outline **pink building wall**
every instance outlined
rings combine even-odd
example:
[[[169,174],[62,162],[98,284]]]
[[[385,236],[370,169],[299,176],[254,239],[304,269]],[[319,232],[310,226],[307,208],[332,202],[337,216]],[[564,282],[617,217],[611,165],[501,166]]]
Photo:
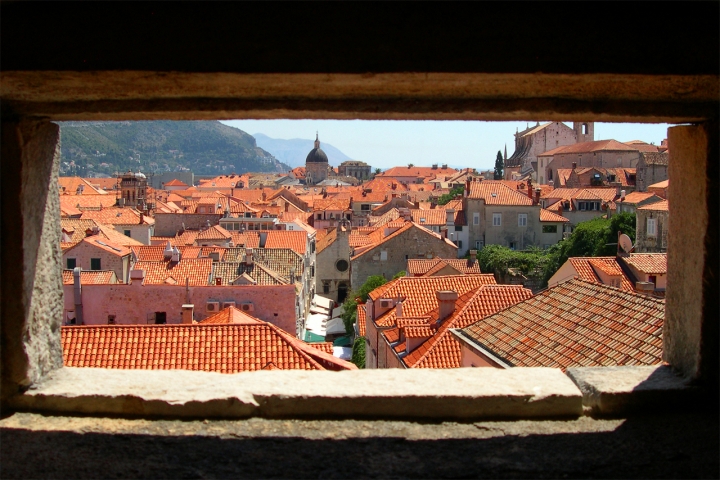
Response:
[[[192,286],[187,288],[183,285],[142,285],[137,281],[131,284],[99,285],[82,285],[83,323],[87,325],[108,324],[108,315],[115,315],[115,324],[146,324],[149,313],[166,312],[167,324],[182,324],[181,313],[183,304],[194,304],[194,320],[199,321],[215,313],[206,311],[206,302],[219,300],[221,309],[223,302],[234,301],[239,309],[241,303],[248,302],[252,303],[254,311],[247,313],[260,319],[276,325],[292,335],[296,336],[295,301],[295,285],[253,286]],[[68,317],[68,311],[75,311],[73,284],[63,286],[64,294],[64,322]]]

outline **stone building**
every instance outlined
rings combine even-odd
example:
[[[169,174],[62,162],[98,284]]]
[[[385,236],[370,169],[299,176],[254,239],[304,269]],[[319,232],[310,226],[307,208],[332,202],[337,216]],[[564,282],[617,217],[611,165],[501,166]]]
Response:
[[[349,243],[351,228],[349,221],[344,221],[317,242],[316,263],[315,291],[320,295],[341,304],[351,290],[350,279],[350,265],[351,249]]]
[[[320,147],[319,135],[316,135],[316,139],[314,143],[314,147],[308,154],[306,158],[305,174],[306,176],[306,184],[313,185],[322,182],[328,178],[329,164],[328,158],[324,151]]]
[[[353,177],[360,180],[367,180],[370,178],[371,166],[364,162],[351,160],[342,162],[338,167],[337,171],[339,176]]]
[[[535,127],[528,127],[525,131],[515,133],[515,150],[511,157],[505,159],[504,168],[504,178],[511,181],[514,176],[524,176],[531,174],[535,180],[543,184],[545,180],[538,169],[538,157],[541,153],[560,147],[594,140],[594,122],[574,122],[572,129],[561,122],[551,122],[540,125],[538,121]],[[535,176],[534,172],[538,172]]]
[[[608,140],[590,141],[552,149],[543,153],[538,156],[538,178],[541,183],[557,182],[559,169],[575,169],[585,167],[596,167],[606,169],[628,168],[633,169],[637,167],[640,157],[640,147],[629,145],[610,139]],[[631,178],[629,183],[635,183],[635,178]]]
[[[640,192],[646,192],[649,186],[668,179],[668,163],[669,155],[666,150],[665,152],[640,152],[640,157],[636,169],[636,189]]]
[[[149,201],[147,194],[148,183],[147,178],[144,174],[139,172],[135,173],[129,171],[120,177],[120,190],[122,203],[119,205],[136,208],[141,211],[147,211]]]
[[[640,252],[667,252],[669,211],[667,199],[662,201],[639,207],[636,211],[636,244],[635,251]]]
[[[385,225],[368,236],[370,243],[362,247],[362,251],[358,252],[359,248],[355,248],[355,254],[351,259],[351,283],[353,287],[362,285],[370,275],[380,275],[388,279],[392,278],[397,273],[405,270],[408,258],[457,258],[457,246],[448,239],[412,222],[404,222],[396,221]]]

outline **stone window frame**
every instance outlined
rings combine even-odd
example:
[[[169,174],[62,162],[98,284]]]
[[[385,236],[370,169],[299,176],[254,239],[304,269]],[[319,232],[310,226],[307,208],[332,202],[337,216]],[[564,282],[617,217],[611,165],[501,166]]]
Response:
[[[527,227],[527,218],[528,218],[527,214],[520,213],[519,215],[518,213],[518,226],[521,227]]]
[[[495,212],[493,213],[492,226],[495,227],[501,227],[502,225],[502,213]]]
[[[706,373],[713,373],[714,362],[704,360],[697,355],[706,354],[712,359],[717,353],[717,343],[707,347],[702,345],[700,340],[710,338],[715,342],[712,332],[714,327],[703,322],[707,314],[705,309],[713,306],[710,290],[716,281],[713,276],[716,271],[717,251],[717,244],[717,238],[708,226],[717,225],[716,212],[708,210],[708,200],[715,192],[717,184],[705,182],[706,178],[717,178],[717,165],[707,160],[717,161],[717,119],[713,117],[699,125],[675,127],[669,133],[671,151],[689,154],[673,171],[674,182],[678,179],[676,187],[670,186],[671,190],[693,192],[685,198],[681,195],[674,196],[676,204],[670,207],[677,211],[692,212],[686,216],[680,215],[672,228],[671,243],[682,250],[683,255],[671,254],[669,261],[671,265],[675,262],[676,270],[669,270],[679,280],[668,294],[667,312],[671,314],[666,320],[666,326],[676,330],[665,335],[665,355],[670,364],[684,372],[690,378],[717,378]],[[38,157],[33,156],[48,146],[48,142],[42,142],[43,136],[52,136],[50,125],[45,120],[25,119],[18,121],[10,119],[4,130],[3,154],[10,153],[9,158],[16,159],[18,164],[28,166],[38,162],[40,167],[37,177],[41,183],[53,175],[46,170],[53,163],[47,161],[44,153]],[[15,383],[16,388],[33,385],[50,372],[52,378],[66,378],[76,374],[67,369],[54,370],[56,366],[34,364],[33,349],[29,347],[24,361],[20,361],[20,372],[30,384]],[[11,325],[9,329],[3,328],[3,341],[19,338],[17,326],[49,318],[33,313],[29,316],[21,314],[26,307],[21,304],[7,315],[3,314],[3,326]],[[54,215],[51,195],[41,195],[33,200],[22,196],[12,197],[13,193],[2,193],[14,200],[14,206],[38,205],[43,212],[48,208]],[[30,235],[30,239],[43,246],[41,241],[56,240],[52,234],[42,228],[47,220],[31,219],[22,228],[39,229],[40,233],[34,236]],[[3,185],[13,182],[20,184],[19,172],[22,167],[7,167],[14,175],[9,179],[3,174]],[[115,377],[128,377],[128,372],[137,377],[151,378],[140,371],[123,372],[112,372]],[[15,348],[3,349],[4,360],[7,355],[16,360],[21,349]],[[60,262],[51,255],[48,260],[51,275]],[[37,331],[29,341],[39,342],[50,338]],[[424,378],[429,372],[397,372]],[[14,290],[4,281],[3,291],[20,291],[24,287],[20,285]],[[53,292],[50,288],[50,295],[39,292],[39,303],[50,298]],[[89,370],[76,373],[85,378],[93,378],[94,373]],[[15,382],[24,382],[5,372],[3,380],[10,379]],[[174,372],[170,375],[186,379],[191,377],[182,372]],[[19,139],[29,139],[26,143],[20,143],[11,135],[18,132]],[[378,373],[374,377],[393,376],[396,372]],[[656,115],[656,121],[668,120],[667,115]],[[98,402],[111,409],[114,401]],[[34,182],[38,180],[22,178],[23,185]],[[18,368],[16,361],[9,368],[17,374]],[[19,397],[27,401],[32,396],[29,392]],[[147,415],[152,414],[152,408],[148,403],[148,409],[142,411]],[[45,192],[57,193],[50,187],[43,187]],[[538,111],[534,113],[539,119],[546,113]],[[402,389],[407,384],[400,379],[398,387]],[[35,272],[20,273],[23,279]],[[548,116],[559,118],[562,114],[555,112]],[[292,378],[299,378],[299,374],[290,371]],[[536,371],[530,375],[540,375],[540,369],[530,369]],[[627,102],[628,106],[633,102],[621,99],[619,103]],[[57,347],[51,342],[44,347]],[[699,114],[699,121],[707,118]],[[679,168],[686,168],[688,172],[681,172]],[[215,377],[200,375],[208,379]],[[14,273],[19,273],[16,266]],[[467,372],[460,372],[463,377]],[[27,239],[21,235],[17,238]],[[705,302],[711,303],[707,308]],[[40,404],[34,403],[36,409]],[[580,112],[580,107],[574,107]]]
[[[655,218],[649,217],[647,218],[646,227],[646,232],[648,237],[656,237],[657,235],[657,221]]]

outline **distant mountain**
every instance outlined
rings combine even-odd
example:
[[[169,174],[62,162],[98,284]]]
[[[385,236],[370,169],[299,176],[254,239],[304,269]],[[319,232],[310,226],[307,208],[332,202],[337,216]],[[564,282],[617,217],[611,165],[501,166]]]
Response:
[[[303,139],[291,139],[289,140],[272,138],[260,133],[253,134],[257,142],[257,145],[271,153],[279,160],[289,165],[293,168],[300,166],[305,166],[305,162],[307,155],[314,147],[314,139],[307,140]],[[321,141],[321,149],[327,154],[330,165],[337,166],[342,162],[351,159],[337,148]]]
[[[128,170],[158,173],[189,170],[198,175],[253,172],[286,172],[291,168],[257,145],[253,137],[239,129],[227,126],[215,121],[148,121],[126,122],[60,122],[61,140],[61,175],[90,177],[111,176],[116,172],[123,172]]]

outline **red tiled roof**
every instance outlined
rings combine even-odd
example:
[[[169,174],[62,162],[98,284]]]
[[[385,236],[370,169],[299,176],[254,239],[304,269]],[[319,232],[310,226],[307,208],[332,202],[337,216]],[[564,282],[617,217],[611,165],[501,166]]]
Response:
[[[61,327],[64,366],[124,369],[140,369],[161,370],[178,369],[232,373],[261,370],[270,365],[277,369],[332,370],[356,369],[354,365],[331,356],[292,337],[277,327],[265,322],[254,324],[172,325],[120,325]]]
[[[549,210],[545,209],[540,209],[540,222],[569,222],[570,220]]]
[[[162,261],[140,261],[136,262],[133,268],[146,270],[144,284],[173,284],[184,285],[187,277],[190,286],[200,286],[209,284],[210,277],[212,270],[212,260],[209,258],[181,258],[180,262]]]
[[[293,231],[271,230],[267,232],[267,237],[264,248],[289,248],[301,255],[305,255],[307,248],[307,233],[304,231]]]
[[[133,208],[127,207],[122,208],[118,207],[111,207],[100,210],[84,210],[81,217],[83,219],[92,219],[100,223],[111,225],[125,225],[150,224],[154,224],[154,219],[147,216],[143,216],[143,221],[140,222],[141,213]]]
[[[637,270],[648,275],[667,274],[667,254],[661,253],[634,253],[627,257],[623,257],[623,261]]]
[[[600,260],[590,259],[589,262],[591,266],[597,270],[601,271],[608,275],[613,276],[622,276],[623,272],[619,264],[611,262],[607,262]]]
[[[613,271],[622,270],[618,263],[616,257],[572,257],[568,259],[580,278],[586,281],[603,284],[593,269],[593,263],[596,265],[603,263],[608,264],[608,270]],[[621,280],[621,289],[627,291],[634,291],[634,287],[632,281],[623,273]]]
[[[331,342],[318,342],[316,343],[308,343],[308,345],[330,355],[333,355],[333,343]]]
[[[648,188],[667,188],[669,184],[669,180],[665,180],[648,186]]]
[[[428,340],[408,354],[402,360],[408,368],[457,368],[461,367],[462,356],[460,343],[455,336],[451,334],[450,329],[455,328],[463,328],[485,317],[517,303],[532,297],[532,292],[520,285],[485,285],[469,292],[457,300],[455,313],[444,321]],[[437,318],[438,311],[436,308],[431,314],[431,318]]]
[[[366,333],[366,312],[363,304],[357,306],[356,322],[358,327],[358,333],[360,337],[364,337]]]
[[[75,248],[81,244],[87,244],[100,249],[107,253],[120,257],[122,257],[130,254],[132,252],[129,248],[111,243],[105,238],[103,238],[98,235],[91,235],[83,239],[68,250]]]
[[[555,286],[535,296],[487,317],[462,330],[464,334],[502,359],[515,366],[567,368],[573,367],[637,365],[656,365],[662,361],[662,331],[665,308],[665,301],[590,282],[576,279]]]
[[[499,181],[484,181],[480,182],[474,182],[470,183],[470,191],[468,197],[470,199],[483,199],[486,205],[533,205],[533,200],[526,195],[517,190],[511,188]]]
[[[402,311],[403,317],[421,317],[438,307],[436,292],[449,290],[454,291],[459,295],[463,295],[469,291],[483,285],[496,284],[493,274],[481,274],[479,275],[459,275],[424,277],[402,277],[388,283],[370,292],[369,297],[374,301],[380,298],[401,298],[403,302]],[[374,320],[376,324],[384,326],[395,326],[396,317],[396,310],[392,309]]]
[[[165,187],[170,186],[179,186],[188,187],[189,185],[177,179],[173,179],[168,182],[164,183],[164,185]]]
[[[408,273],[413,276],[428,275],[436,272],[449,265],[462,274],[480,274],[479,262],[466,259],[449,259],[435,258],[433,259],[408,259],[407,266]]]
[[[601,140],[588,142],[584,142],[560,147],[547,151],[537,156],[551,156],[559,154],[563,154],[584,153],[602,151],[636,151],[640,150],[635,146],[631,146],[611,139],[609,140]]]
[[[328,232],[324,230],[325,234],[318,240],[316,235],[316,252],[318,254],[333,243],[337,238],[337,230],[334,228]]]
[[[410,212],[412,217],[412,221],[421,225],[444,226],[447,224],[447,209],[434,209],[426,210],[412,209]],[[452,224],[454,225],[458,224],[458,217],[462,212],[457,211],[453,213],[453,220]]]
[[[638,210],[664,211],[669,211],[669,207],[668,200],[662,200],[660,201],[639,207],[638,206]]]
[[[195,241],[202,240],[229,240],[233,237],[227,230],[217,224],[198,233]]]
[[[111,270],[103,271],[85,271],[81,271],[80,280],[82,285],[97,284],[113,284],[118,283],[115,272]],[[66,270],[68,269],[62,271],[63,285],[70,285],[74,284],[74,277],[73,270]]]
[[[212,324],[237,324],[246,325],[263,324],[263,321],[247,314],[235,307],[227,307],[219,312],[206,318],[198,323],[205,325]]]
[[[660,197],[656,197],[654,193],[648,192],[639,192],[635,191],[626,195],[622,203],[629,203],[634,204],[650,199],[655,196],[659,202]]]

